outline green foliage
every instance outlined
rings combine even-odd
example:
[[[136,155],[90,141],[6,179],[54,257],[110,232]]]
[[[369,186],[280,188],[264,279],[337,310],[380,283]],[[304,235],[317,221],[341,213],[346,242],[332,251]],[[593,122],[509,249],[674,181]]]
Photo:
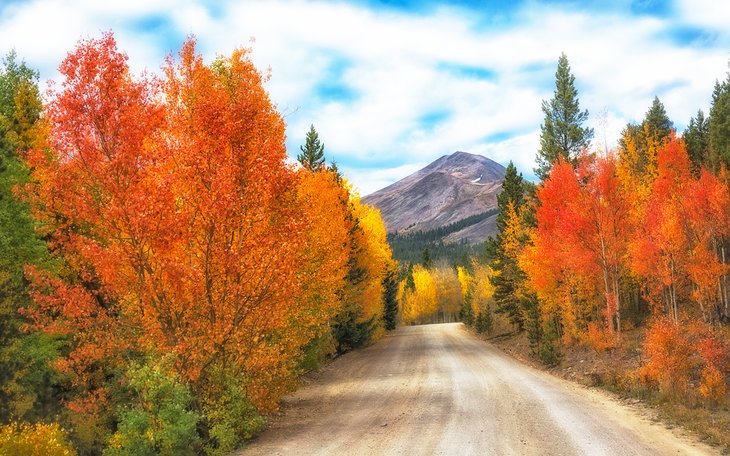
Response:
[[[391,264],[386,271],[383,280],[383,295],[384,311],[383,315],[385,330],[393,330],[397,327],[398,313],[398,303],[397,299],[398,287],[398,269],[396,264]]]
[[[494,288],[493,296],[496,306],[495,312],[506,315],[510,321],[520,331],[524,329],[526,319],[529,315],[524,309],[531,304],[526,302],[521,292],[526,276],[519,266],[516,259],[506,253],[503,244],[508,208],[512,203],[520,219],[520,223],[526,226],[532,226],[525,215],[531,214],[532,205],[525,203],[531,195],[529,191],[533,189],[516,170],[510,162],[503,183],[503,191],[498,197],[498,208],[500,216],[498,220],[498,233],[496,239],[489,240],[486,247],[491,258],[490,264],[494,273],[490,277],[490,281]],[[523,244],[527,242],[527,238],[519,240]]]
[[[357,235],[363,230],[356,218],[350,233],[350,248],[345,289],[342,294],[343,307],[333,320],[331,325],[337,353],[343,353],[364,346],[370,341],[378,323],[374,317],[362,322],[362,308],[359,304],[363,290],[362,286],[368,278],[368,272],[358,261],[363,248],[359,243],[361,238]]]
[[[433,266],[433,261],[429,252],[428,248],[425,248],[422,253],[422,258],[421,263],[425,269],[431,269]]]
[[[570,162],[576,165],[578,155],[582,150],[588,147],[593,136],[593,129],[581,126],[588,118],[588,111],[580,111],[577,89],[575,87],[575,78],[570,72],[570,67],[566,55],[561,53],[556,73],[556,88],[553,98],[549,101],[543,101],[542,107],[545,117],[541,129],[541,147],[537,155],[537,167],[534,171],[543,181],[549,173],[553,163],[561,156]]]
[[[322,334],[314,338],[305,345],[302,349],[302,353],[296,371],[304,373],[318,370],[329,354],[335,352],[334,340],[331,330],[327,330]]]
[[[52,267],[45,244],[37,237],[34,224],[27,205],[16,196],[15,189],[29,181],[28,170],[18,157],[18,151],[32,146],[33,130],[40,116],[41,104],[37,84],[38,74],[26,66],[24,62],[18,62],[16,54],[12,51],[3,61],[3,66],[0,70],[0,421],[7,421],[12,417],[26,419],[35,419],[57,410],[54,386],[56,379],[49,366],[49,362],[55,358],[59,341],[38,335],[26,335],[21,330],[24,321],[19,314],[19,310],[30,305],[24,274],[25,265],[33,265],[46,268]]]
[[[305,146],[300,146],[301,153],[297,155],[297,160],[306,168],[313,171],[318,171],[322,169],[325,163],[324,150],[324,145],[320,141],[317,133],[312,124],[306,136]],[[336,171],[336,169],[334,162],[333,166]]]
[[[560,351],[560,340],[558,324],[554,319],[548,319],[544,324],[544,329],[539,338],[539,343],[537,347],[537,357],[542,363],[548,366],[554,366],[560,363],[563,354]]]
[[[709,137],[709,119],[705,118],[703,111],[699,110],[696,116],[691,118],[687,128],[683,134],[683,138],[685,142],[688,154],[692,163],[692,170],[696,177],[699,175],[699,171],[702,166],[709,166],[710,152],[709,148],[710,144]]]
[[[61,350],[66,343],[64,339],[41,332],[34,332],[15,338],[9,346],[0,351],[5,374],[12,374],[0,385],[0,396],[5,406],[3,420],[7,420],[11,417],[21,419],[25,421],[39,421],[58,414],[62,409],[59,400],[62,377],[51,367],[51,363],[57,359]]]
[[[628,164],[633,167],[637,176],[645,176],[647,171],[656,165],[656,149],[667,142],[673,130],[673,122],[668,118],[664,107],[659,98],[655,97],[641,124],[628,123],[622,132],[619,144],[623,159]],[[632,158],[626,156],[629,146],[629,141],[635,145],[637,156]]]
[[[2,158],[11,157],[17,157],[17,149],[28,149],[32,142],[32,128],[40,117],[42,106],[38,88],[38,73],[27,66],[22,60],[19,64],[15,51],[11,51],[3,60],[3,67],[0,71],[0,152],[2,152]]]
[[[521,173],[518,173],[517,169],[511,161],[510,161],[506,169],[505,175],[502,182],[502,190],[497,196],[497,202],[498,206],[497,219],[496,223],[498,232],[503,232],[505,227],[506,217],[506,208],[511,200],[516,210],[520,210],[525,200],[525,196],[526,184]]]
[[[472,288],[473,287],[469,286],[466,291],[463,298],[462,303],[460,314],[460,319],[465,325],[472,326],[475,322],[474,317],[475,319],[473,308],[473,293]]]
[[[197,395],[202,403],[202,409],[208,433],[204,448],[205,455],[214,456],[220,456],[228,454],[242,445],[245,439],[249,439],[263,428],[265,421],[255,406],[250,400],[246,389],[247,383],[245,373],[235,371],[219,366],[212,366],[202,380],[200,388],[203,390]]]
[[[483,334],[487,334],[491,332],[493,328],[494,322],[491,311],[488,306],[487,308],[480,312],[477,317],[475,323],[475,328],[478,333]]]
[[[654,140],[661,140],[668,137],[673,130],[673,122],[668,117],[665,109],[659,98],[655,96],[652,102],[652,105],[646,114],[643,124],[648,127],[648,130],[653,137]]]
[[[726,80],[722,82],[716,82],[712,97],[712,101],[709,118],[709,131],[711,154],[711,159],[714,169],[719,170],[723,165],[726,166],[730,165],[730,71]]]
[[[388,242],[393,252],[393,258],[403,264],[414,264],[423,263],[423,252],[427,249],[432,263],[438,263],[445,260],[447,263],[465,266],[469,263],[468,258],[475,256],[483,249],[483,245],[470,245],[466,243],[444,243],[443,238],[451,234],[462,230],[497,214],[499,210],[493,209],[432,230],[422,231],[389,233],[387,237]]]
[[[159,365],[146,365],[139,367],[133,367],[128,371],[127,377],[133,400],[120,411],[117,431],[111,439],[109,447],[103,451],[105,456],[160,455],[191,455],[198,454],[201,448],[201,443],[197,433],[197,425],[201,418],[191,407],[193,397],[188,387],[175,378]]]
[[[333,332],[336,342],[336,348],[338,353],[344,353],[351,350],[365,346],[371,339],[377,323],[374,317],[364,321],[360,321],[360,314],[351,310],[346,310],[338,315],[333,326]]]

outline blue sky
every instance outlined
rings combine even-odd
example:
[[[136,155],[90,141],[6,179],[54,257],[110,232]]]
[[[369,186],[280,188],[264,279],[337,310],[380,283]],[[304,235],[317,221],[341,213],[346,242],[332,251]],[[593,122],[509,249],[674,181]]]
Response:
[[[568,56],[576,81],[582,106],[590,111],[589,125],[595,129],[594,148],[614,147],[625,122],[640,120],[657,94],[680,132],[699,108],[707,111],[715,79],[725,79],[730,58],[730,2],[715,0],[518,1],[496,0],[443,2],[426,0],[280,1],[77,0],[0,1],[0,53],[13,49],[41,73],[41,80],[58,79],[57,65],[80,38],[98,36],[103,30],[113,30],[134,71],[157,71],[165,55],[178,49],[187,34],[195,34],[206,58],[229,53],[236,47],[252,46],[254,63],[263,71],[272,70],[267,90],[286,119],[289,154],[295,156],[310,124],[314,124],[325,144],[327,157],[334,160],[364,195],[413,172],[438,157],[459,150],[482,154],[504,164],[511,160],[531,179],[542,117],[541,101],[552,96],[556,63],[561,51]]]

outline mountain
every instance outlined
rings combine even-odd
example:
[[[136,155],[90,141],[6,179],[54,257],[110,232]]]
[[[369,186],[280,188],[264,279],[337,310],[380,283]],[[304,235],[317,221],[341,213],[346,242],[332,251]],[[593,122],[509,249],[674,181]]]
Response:
[[[422,169],[389,186],[364,197],[362,201],[380,209],[388,232],[402,235],[406,233],[425,232],[450,225],[470,217],[475,222],[465,227],[461,224],[450,226],[458,231],[447,230],[442,240],[446,243],[460,243],[477,244],[485,240],[487,236],[496,232],[496,196],[501,190],[501,184],[505,171],[503,166],[485,157],[464,152],[456,152],[450,155],[443,156]],[[471,217],[484,213],[484,217]]]

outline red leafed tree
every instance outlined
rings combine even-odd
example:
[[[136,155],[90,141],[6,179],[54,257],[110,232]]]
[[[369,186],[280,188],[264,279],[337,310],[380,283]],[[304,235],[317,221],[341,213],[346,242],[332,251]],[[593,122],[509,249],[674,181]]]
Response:
[[[570,253],[575,241],[573,235],[582,228],[586,221],[575,202],[581,198],[581,191],[577,177],[571,164],[559,159],[553,166],[547,179],[538,189],[536,196],[538,203],[536,209],[537,228],[532,232],[532,245],[527,248],[520,263],[527,274],[532,287],[541,295],[542,316],[560,315],[563,325],[566,330],[564,336],[576,336],[575,320],[577,312],[574,292],[578,279],[573,273],[583,267],[578,266],[590,264],[587,258],[578,252]]]
[[[118,364],[112,360],[134,343],[135,313],[144,314],[145,304],[141,295],[130,292],[144,282],[144,259],[150,250],[149,237],[175,238],[176,221],[164,219],[175,215],[163,209],[167,193],[156,190],[158,160],[151,140],[163,127],[163,110],[155,96],[153,80],[134,81],[130,76],[125,55],[117,52],[114,38],[108,33],[100,39],[84,42],[64,60],[60,67],[64,80],[60,91],[53,93],[45,112],[49,130],[49,150],[32,151],[28,157],[36,184],[32,190],[35,211],[51,239],[51,247],[65,259],[67,266],[67,281],[54,280],[40,271],[30,271],[34,298],[39,307],[31,312],[39,326],[58,332],[65,332],[74,338],[73,351],[58,364],[80,389],[88,389],[91,394],[69,404],[86,410],[95,402],[86,399],[103,396],[105,372]]]
[[[620,334],[619,280],[625,268],[625,257],[630,229],[627,216],[628,208],[627,200],[621,190],[616,171],[616,164],[614,156],[591,158],[584,156],[577,171],[569,164],[561,162],[555,164],[548,178],[537,193],[539,204],[536,214],[538,224],[530,261],[534,266],[527,269],[539,291],[544,293],[562,287],[580,287],[583,292],[590,291],[604,302],[604,316],[610,333]],[[578,306],[573,301],[571,289],[565,289],[562,294],[568,296],[561,305]],[[571,315],[590,314],[584,309],[572,309]]]
[[[727,186],[716,176],[702,168],[698,181],[692,183],[689,193],[682,199],[689,217],[693,243],[688,267],[688,271],[694,285],[693,299],[700,307],[704,321],[727,319],[730,314],[728,307],[727,273],[728,269],[725,247],[730,231],[730,194]]]
[[[597,265],[601,273],[605,303],[605,315],[610,333],[616,330],[619,335],[621,330],[620,305],[620,279],[627,267],[626,260],[627,249],[632,229],[629,223],[629,207],[628,200],[622,190],[617,173],[616,159],[614,155],[598,158],[593,162],[584,160],[579,172],[586,176],[582,203],[589,221],[584,232],[580,234],[584,248],[589,251],[593,263]]]
[[[36,211],[45,224],[55,248],[67,262],[69,272],[63,283],[35,280],[35,296],[39,306],[34,313],[38,326],[67,329],[74,339],[73,350],[64,363],[72,363],[79,385],[99,366],[95,359],[114,356],[127,347],[174,354],[180,375],[194,382],[214,366],[223,366],[250,379],[254,400],[264,407],[270,400],[265,383],[270,377],[271,366],[290,366],[291,358],[282,348],[282,329],[302,287],[297,276],[304,241],[304,216],[296,204],[295,174],[285,163],[284,124],[262,87],[262,77],[242,49],[207,66],[196,53],[193,39],[186,41],[177,59],[168,58],[162,80],[133,79],[111,33],[98,40],[83,41],[62,63],[63,84],[47,108],[51,151],[37,151],[28,158],[34,170]]]
[[[651,187],[651,192],[645,207],[640,233],[633,241],[631,247],[632,268],[639,275],[646,278],[648,296],[655,305],[662,305],[675,321],[678,319],[678,304],[680,300],[688,298],[689,280],[687,272],[691,247],[688,229],[688,219],[684,202],[691,188],[692,179],[689,167],[689,160],[680,140],[674,138],[657,152],[658,175]]]
[[[632,267],[637,274],[645,278],[649,298],[676,321],[680,319],[679,310],[682,301],[693,301],[698,304],[704,318],[709,319],[711,307],[715,317],[722,317],[727,301],[726,283],[727,268],[724,257],[724,245],[728,235],[727,219],[730,214],[730,197],[727,186],[704,169],[698,181],[691,175],[689,159],[683,141],[674,138],[658,151],[658,178],[652,183],[651,192],[645,207],[641,233],[631,244]]]

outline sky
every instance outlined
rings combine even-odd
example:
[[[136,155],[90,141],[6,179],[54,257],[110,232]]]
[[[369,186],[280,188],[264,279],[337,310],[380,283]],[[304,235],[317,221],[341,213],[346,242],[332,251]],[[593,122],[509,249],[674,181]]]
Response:
[[[58,65],[78,41],[112,29],[134,72],[158,72],[165,56],[178,51],[185,38],[193,33],[203,54],[208,61],[242,47],[252,47],[252,59],[260,70],[272,74],[265,87],[286,121],[288,155],[295,157],[312,123],[324,142],[327,160],[333,160],[364,196],[412,173],[441,156],[460,150],[483,155],[505,165],[512,160],[525,177],[532,180],[543,114],[540,103],[553,97],[557,59],[565,52],[576,80],[581,107],[590,111],[587,125],[595,129],[593,149],[614,148],[626,122],[641,122],[655,95],[659,97],[680,134],[698,109],[708,112],[714,81],[726,79],[730,57],[730,0],[585,0],[496,0],[439,2],[427,0],[312,1],[296,0],[249,1],[111,0],[0,0],[0,53],[5,56],[11,49],[39,72],[43,86],[48,79],[59,80]]]

